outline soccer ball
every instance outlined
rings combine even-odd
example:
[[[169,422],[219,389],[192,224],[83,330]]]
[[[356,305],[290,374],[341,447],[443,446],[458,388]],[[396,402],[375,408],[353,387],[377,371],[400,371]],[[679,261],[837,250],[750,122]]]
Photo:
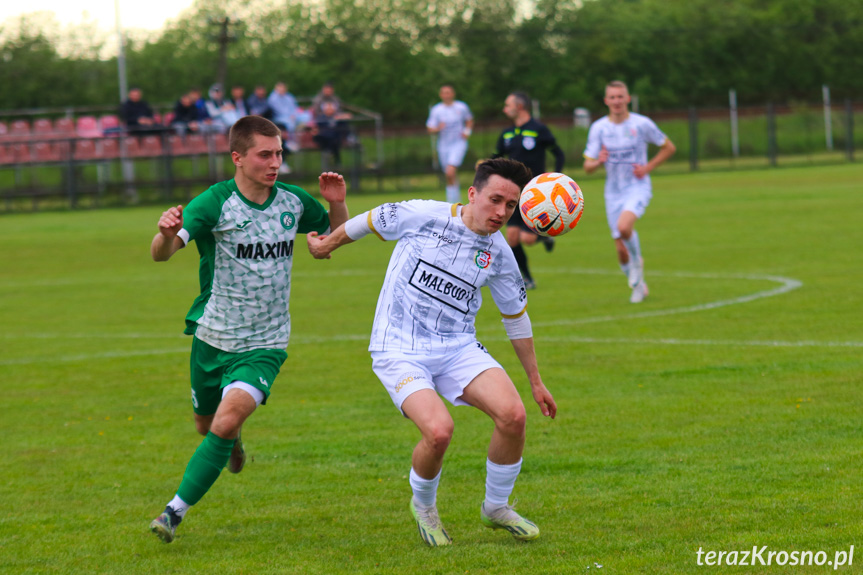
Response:
[[[541,174],[532,179],[521,192],[518,208],[526,225],[541,236],[557,236],[565,234],[576,226],[583,213],[584,203],[583,194],[577,183],[565,174],[552,172]]]

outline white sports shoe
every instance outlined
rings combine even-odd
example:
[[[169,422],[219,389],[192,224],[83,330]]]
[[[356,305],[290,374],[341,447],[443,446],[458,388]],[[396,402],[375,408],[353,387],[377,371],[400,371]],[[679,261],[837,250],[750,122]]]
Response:
[[[452,545],[452,540],[442,525],[438,512],[435,506],[429,507],[418,507],[412,497],[409,507],[412,515],[416,521],[419,533],[424,542],[428,545],[432,547],[448,545]]]
[[[632,288],[632,291],[630,299],[630,303],[640,303],[648,296],[649,292],[646,282],[642,279],[636,286]]]
[[[531,521],[523,517],[514,510],[514,506],[506,505],[490,512],[486,510],[485,502],[482,503],[481,510],[481,523],[487,527],[494,529],[504,529],[510,532],[515,539],[523,541],[529,541],[538,538],[540,534],[539,528]]]

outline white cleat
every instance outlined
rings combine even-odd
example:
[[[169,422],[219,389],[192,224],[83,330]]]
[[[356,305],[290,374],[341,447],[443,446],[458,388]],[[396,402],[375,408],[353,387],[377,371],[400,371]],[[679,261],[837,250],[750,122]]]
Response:
[[[529,541],[538,538],[540,534],[539,528],[531,521],[523,517],[514,510],[514,506],[506,505],[490,512],[486,510],[484,501],[481,508],[481,520],[482,524],[491,529],[504,529],[510,532],[515,539],[522,541]]]
[[[642,279],[636,286],[632,288],[632,291],[630,299],[630,303],[640,303],[648,296],[649,292],[646,282]]]

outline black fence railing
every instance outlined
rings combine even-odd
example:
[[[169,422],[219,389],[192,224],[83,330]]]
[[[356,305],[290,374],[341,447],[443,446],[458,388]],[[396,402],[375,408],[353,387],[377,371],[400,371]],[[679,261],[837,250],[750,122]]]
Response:
[[[42,115],[16,116],[8,112],[0,113],[0,211],[12,212],[43,207],[65,208],[124,205],[178,200],[186,201],[213,183],[233,174],[225,134],[179,135],[170,130],[145,135],[124,133],[113,115],[72,114],[67,110],[42,111]],[[677,155],[660,169],[664,172],[707,171],[855,161],[855,152],[863,143],[863,131],[854,131],[854,116],[863,110],[863,105],[849,101],[827,108],[817,104],[774,105],[740,108],[733,116],[728,109],[696,109],[647,113],[677,145]],[[350,138],[345,144],[341,169],[348,179],[350,193],[382,189],[383,179],[394,180],[396,189],[410,189],[413,175],[438,174],[434,141],[426,132],[422,121],[409,125],[388,125],[386,132],[379,114],[354,108]],[[552,129],[566,156],[565,170],[577,178],[590,122],[605,113],[598,111],[573,117],[541,117]],[[320,151],[307,134],[300,134],[300,150],[288,157],[292,172],[279,178],[312,189],[319,171],[335,168],[329,155]],[[493,153],[498,136],[508,124],[505,119],[477,120],[462,169]]]

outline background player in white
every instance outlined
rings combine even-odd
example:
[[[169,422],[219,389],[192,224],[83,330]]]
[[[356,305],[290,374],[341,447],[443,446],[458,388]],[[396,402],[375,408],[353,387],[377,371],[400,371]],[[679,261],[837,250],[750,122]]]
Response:
[[[438,135],[437,147],[439,162],[446,178],[446,201],[450,203],[457,203],[461,201],[457,170],[463,162],[467,149],[467,142],[472,132],[473,122],[473,117],[468,105],[461,101],[455,99],[456,93],[452,85],[446,84],[440,87],[439,95],[442,101],[432,107],[426,125],[429,133]]]
[[[605,200],[608,224],[615,243],[621,269],[626,276],[632,291],[630,299],[631,303],[640,303],[648,294],[648,288],[644,279],[643,262],[638,234],[634,228],[636,221],[643,216],[652,196],[650,172],[674,154],[677,148],[650,118],[629,111],[630,96],[626,85],[619,81],[612,81],[606,86],[604,101],[610,113],[591,124],[584,154],[584,168],[588,175],[604,164],[606,168]],[[648,142],[661,147],[649,162],[647,152]]]
[[[229,144],[236,171],[234,179],[216,184],[190,201],[187,207],[175,206],[164,212],[158,222],[159,229],[150,246],[154,261],[166,261],[194,239],[199,252],[201,293],[196,299],[186,317],[186,333],[194,336],[191,355],[192,400],[196,430],[205,437],[189,462],[179,488],[163,513],[149,524],[152,531],[168,544],[174,539],[175,530],[189,508],[198,502],[216,481],[226,463],[232,473],[239,473],[246,459],[239,436],[243,423],[267,397],[285,359],[290,332],[289,301],[294,242],[297,233],[324,232],[347,221],[344,178],[336,173],[323,173],[319,179],[321,195],[329,202],[330,212],[301,188],[276,182],[282,160],[281,129],[260,116],[245,116],[231,126]]]
[[[384,240],[397,240],[377,305],[370,346],[374,370],[398,408],[416,425],[423,436],[413,451],[410,484],[414,494],[409,505],[424,541],[430,546],[447,545],[452,542],[441,523],[435,504],[444,455],[453,435],[453,420],[438,393],[454,405],[472,405],[493,419],[494,428],[488,450],[486,493],[479,518],[486,527],[509,530],[516,539],[530,540],[540,536],[538,527],[514,511],[508,501],[521,467],[525,436],[526,411],[515,386],[505,371],[476,339],[474,320],[482,302],[480,288],[486,284],[503,317],[506,332],[527,375],[534,399],[545,416],[556,417],[557,406],[543,383],[537,365],[523,281],[511,251],[500,231],[517,205],[521,190],[530,179],[530,172],[522,163],[502,158],[479,163],[466,206],[420,200],[383,205],[350,220],[327,237],[308,234],[309,249],[316,258],[328,258],[333,250],[371,233]]]

